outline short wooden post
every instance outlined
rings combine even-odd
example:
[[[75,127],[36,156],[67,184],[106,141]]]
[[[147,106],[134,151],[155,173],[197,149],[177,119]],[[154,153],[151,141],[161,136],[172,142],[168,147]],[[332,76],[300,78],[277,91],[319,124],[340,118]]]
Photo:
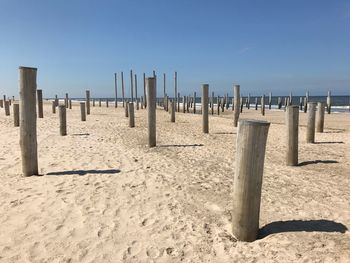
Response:
[[[307,123],[306,140],[307,143],[314,143],[315,141],[315,124],[316,106],[316,102],[309,102],[307,107],[308,109]]]
[[[289,166],[294,166],[298,165],[298,140],[299,118],[299,107],[297,106],[288,106],[286,109],[286,119],[287,141],[287,145],[286,150],[287,148],[286,159],[286,165]]]
[[[327,100],[327,113],[330,114],[331,112],[331,91],[328,91]]]
[[[86,111],[87,115],[90,115],[90,90],[86,90]]]
[[[187,112],[186,111],[186,96],[183,96],[183,101],[182,99],[183,103],[183,113]]]
[[[135,127],[135,123],[134,108],[134,104],[135,103],[132,102],[128,103],[129,119],[129,126],[130,128]]]
[[[203,133],[209,133],[209,126],[208,107],[208,103],[209,89],[209,85],[207,84],[203,84],[202,87],[202,102],[201,100],[202,108],[202,127]]]
[[[324,102],[318,102],[317,105],[317,117],[316,128],[316,132],[318,132],[323,133],[324,129],[324,124],[325,106],[326,106]]]
[[[194,92],[193,103],[193,108],[194,106],[193,110],[193,113],[196,114],[196,92]]]
[[[14,123],[14,127],[18,127],[20,126],[19,117],[19,104],[17,103],[13,103],[13,107]]]
[[[145,97],[141,96],[141,102],[140,100],[141,109],[144,109],[144,98]]]
[[[10,116],[10,110],[9,101],[7,100],[5,100],[4,105],[5,112],[5,116]]]
[[[38,166],[37,143],[37,134],[36,101],[36,94],[37,84],[36,80],[37,74],[37,68],[19,67],[19,78],[20,100],[20,143],[22,162],[22,171],[24,176],[38,175]]]
[[[38,116],[39,118],[43,118],[43,101],[42,90],[40,89],[37,90],[38,111]]]
[[[177,112],[180,112],[180,94],[178,91],[177,98]]]
[[[146,80],[147,96],[147,106],[148,126],[148,143],[149,147],[155,147],[156,145],[156,90],[155,83],[156,79],[154,78],[147,78]]]
[[[66,109],[65,105],[59,105],[59,115],[60,131],[60,135],[63,136],[67,135],[67,131],[66,114]]]
[[[86,121],[86,113],[85,106],[85,102],[80,102],[80,107],[81,117],[81,121]]]
[[[129,115],[129,108],[128,110],[129,106],[129,103],[130,102],[126,101],[125,106],[125,117],[127,117],[128,119]]]
[[[261,98],[261,113],[264,117],[265,113],[265,96],[264,94]]]
[[[108,109],[109,105],[109,101],[107,97],[106,102],[106,106]]]
[[[3,108],[3,100],[1,98],[0,103],[0,108]]]
[[[101,107],[102,101],[101,97],[99,100],[99,107]]]
[[[256,240],[259,228],[259,220],[262,182],[263,176],[265,151],[266,149],[266,144],[270,123],[264,121],[246,120],[239,120],[236,148],[236,159],[233,189],[233,202],[232,225],[233,234],[238,240],[250,242]]]
[[[171,116],[171,122],[175,122],[175,117],[176,107],[176,103],[175,99],[170,102]]]
[[[56,101],[54,101],[56,100],[52,101],[52,113],[55,114],[56,112]]]
[[[72,101],[73,100],[69,99],[69,109],[72,109]]]
[[[240,85],[234,85],[234,123],[233,123],[236,128],[238,124],[238,121],[240,113],[240,107],[239,109],[240,101]]]
[[[68,108],[68,99],[69,101],[68,93],[65,94],[65,99],[64,104],[65,102],[65,107]]]
[[[223,98],[225,97],[221,98],[221,111],[224,112],[225,106],[225,98]]]
[[[136,110],[139,110],[139,100],[140,99],[136,98]],[[135,74],[135,76],[136,76],[136,75]]]
[[[57,108],[59,104],[59,100],[57,95],[55,95],[55,104]]]

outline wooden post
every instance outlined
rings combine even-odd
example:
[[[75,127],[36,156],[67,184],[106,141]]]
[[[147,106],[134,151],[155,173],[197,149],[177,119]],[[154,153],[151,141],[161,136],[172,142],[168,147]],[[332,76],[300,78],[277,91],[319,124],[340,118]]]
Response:
[[[331,91],[328,91],[327,100],[327,113],[330,114],[331,112]]]
[[[176,108],[176,104],[177,100],[176,98],[177,92],[177,73],[175,70],[174,77],[174,91],[175,97],[174,95],[175,106]],[[180,109],[175,110],[177,111]]]
[[[0,108],[3,108],[3,100],[1,98],[0,103]]]
[[[99,102],[99,107],[101,107],[101,103],[102,101],[100,97]]]
[[[117,73],[114,73],[114,78],[115,92],[115,108],[119,107],[118,106],[118,101],[117,86]]]
[[[36,80],[37,74],[37,68],[19,67],[19,78],[20,100],[20,143],[22,162],[22,171],[24,176],[38,175],[38,166],[37,143],[37,134],[36,101],[36,94],[37,84]]]
[[[217,115],[220,115],[220,98],[221,97],[217,96]]]
[[[133,91],[133,73],[131,69],[130,72],[130,86],[131,98],[131,102],[135,101],[134,100]]]
[[[135,123],[134,108],[134,104],[135,103],[131,102],[129,104],[128,102],[129,120],[129,127],[135,127]]]
[[[140,101],[141,109],[145,108],[144,107],[144,98],[145,97],[141,96],[141,103]]]
[[[69,109],[72,109],[72,101],[73,100],[69,99]]]
[[[234,85],[234,123],[233,121],[234,127],[237,127],[240,111],[240,85]]]
[[[212,92],[211,97],[211,114],[214,115],[214,92]]]
[[[176,103],[175,99],[170,102],[171,110],[171,122],[175,122],[175,115],[176,107]]]
[[[324,124],[325,106],[326,106],[324,102],[318,102],[317,105],[317,120],[316,131],[322,133],[323,133],[324,129]]]
[[[107,97],[106,102],[106,106],[108,109],[109,105],[109,101]]]
[[[190,100],[189,96],[186,96],[186,112],[189,113],[190,112],[189,109],[190,104]]]
[[[265,113],[265,95],[262,95],[261,100],[261,113],[264,117]]]
[[[307,107],[308,107],[307,125],[306,138],[306,142],[309,143],[314,143],[315,141],[315,124],[316,106],[316,102],[309,102]]]
[[[193,113],[196,114],[196,92],[194,92],[193,103],[193,108],[194,106],[193,110]]]
[[[177,111],[180,112],[180,94],[178,91],[177,98]]]
[[[224,112],[225,106],[225,98],[223,98],[225,97],[221,98],[221,111]]]
[[[306,97],[304,99],[304,113],[307,113],[308,107],[309,97],[309,93],[307,90],[306,95]]]
[[[270,123],[264,121],[246,120],[240,120],[238,128],[238,131],[236,147],[236,159],[233,192],[233,201],[232,228],[233,234],[238,240],[250,242],[256,240],[259,228],[259,220],[262,182],[263,176],[265,151],[266,149],[266,144]]]
[[[186,111],[186,96],[183,96],[183,113],[187,112]]]
[[[85,104],[84,102],[80,102],[81,119],[81,121],[86,121],[86,117]]]
[[[56,112],[56,101],[52,101],[52,113],[55,114]]]
[[[66,93],[65,96],[65,102],[64,100],[65,104],[65,107],[68,108],[68,102],[69,96],[68,98],[68,93]]]
[[[95,106],[95,99],[92,99],[92,104],[94,108]]]
[[[43,90],[39,89],[37,91],[38,108],[38,116],[39,118],[43,118],[43,102],[42,91]]]
[[[66,114],[66,109],[65,105],[59,105],[59,114],[60,130],[60,135],[63,136],[67,135],[67,131]]]
[[[250,109],[250,93],[248,93],[247,104],[247,108]]]
[[[258,97],[256,97],[255,100],[255,110],[258,110]]]
[[[134,78],[135,84],[134,82],[135,88],[135,97],[136,103],[138,101],[137,86],[137,74],[134,74]],[[137,110],[139,110],[138,103],[137,104]]]
[[[129,115],[129,108],[128,110],[129,106],[129,103],[130,102],[126,101],[125,106],[125,117],[127,117],[128,119]]]
[[[10,116],[10,110],[9,101],[7,100],[5,100],[4,105],[5,112],[5,116]]]
[[[146,85],[146,80],[145,73],[143,73],[143,78],[144,92],[144,107],[147,108],[147,100]]]
[[[86,90],[86,111],[87,115],[90,115],[90,91],[88,90]]]
[[[165,101],[166,93],[166,75],[167,74],[163,73],[163,97]]]
[[[298,164],[298,139],[299,117],[299,107],[297,106],[288,106],[286,109],[286,118],[287,140],[287,144],[286,165],[289,166],[297,166]]]
[[[55,105],[57,108],[59,104],[59,100],[57,95],[55,95]]]
[[[147,94],[147,104],[148,124],[148,143],[149,147],[155,147],[156,145],[156,90],[155,83],[156,79],[154,78],[147,78],[146,80]]]
[[[18,127],[20,126],[19,119],[19,104],[17,103],[13,103],[13,107],[14,123],[14,127]]]
[[[121,72],[121,76],[122,90],[122,106],[125,107],[125,97],[124,94],[125,96],[124,89],[124,83],[123,72]]]
[[[244,112],[243,111],[243,107],[244,105],[243,101],[243,97],[241,97],[240,100],[240,113]]]
[[[209,89],[209,85],[207,84],[203,84],[202,87],[202,102],[201,100],[202,108],[202,127],[203,133],[209,133],[209,126],[208,107],[208,103]]]
[[[299,102],[299,107],[302,112],[303,109],[303,99],[304,98],[300,97]]]
[[[282,107],[282,101],[281,97],[278,97],[278,109],[281,109]]]
[[[289,103],[288,106],[291,105],[293,105],[293,99],[292,92],[290,92],[289,100],[288,103]]]
[[[269,98],[268,102],[269,106],[268,105],[269,109],[270,110],[271,110],[272,104],[272,92],[269,93]]]
[[[229,97],[227,93],[225,99],[225,105],[227,111],[229,108]]]

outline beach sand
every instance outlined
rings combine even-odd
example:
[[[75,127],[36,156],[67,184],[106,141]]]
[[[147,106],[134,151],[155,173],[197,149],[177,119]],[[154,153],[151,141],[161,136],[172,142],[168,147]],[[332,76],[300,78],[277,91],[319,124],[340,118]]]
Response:
[[[350,209],[350,113],[325,115],[325,132],[316,134],[316,144],[305,144],[306,114],[300,112],[299,149],[299,161],[301,165],[297,167],[285,167],[285,137],[284,112],[266,110],[266,116],[261,116],[259,111],[245,109],[240,118],[267,120],[271,122],[266,151],[260,219],[260,239],[250,243],[236,241],[231,232],[232,189],[235,165],[236,131],[232,123],[232,110],[226,111],[223,115],[209,117],[209,134],[202,134],[201,115],[177,113],[175,123],[170,123],[170,115],[161,109],[157,110],[157,148],[147,148],[146,110],[135,111],[136,128],[129,128],[122,107],[92,107],[86,122],[81,122],[79,104],[74,104],[72,110],[67,110],[68,136],[59,137],[58,114],[51,114],[51,105],[45,102],[44,119],[38,119],[38,143],[40,176],[22,178],[19,142],[19,128],[13,127],[13,116],[7,117],[1,108],[0,121],[1,136],[0,175],[0,262],[350,262]]]

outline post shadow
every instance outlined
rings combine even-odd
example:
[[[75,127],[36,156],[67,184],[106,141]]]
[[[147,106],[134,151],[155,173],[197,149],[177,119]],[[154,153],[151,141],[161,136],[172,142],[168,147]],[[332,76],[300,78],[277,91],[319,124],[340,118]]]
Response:
[[[65,175],[78,175],[83,176],[87,174],[113,174],[120,173],[120,170],[118,169],[108,169],[106,170],[76,170],[64,171],[52,172],[45,174],[48,175],[60,176]]]
[[[315,160],[311,161],[305,161],[298,164],[298,166],[303,166],[313,164],[319,164],[317,163],[328,164],[339,163],[338,161],[334,160]]]
[[[262,227],[259,231],[258,236],[258,240],[267,237],[268,235],[280,233],[291,232],[327,232],[329,233],[334,232],[341,233],[345,233],[348,229],[344,224],[340,223],[334,221],[321,219],[322,220],[298,220],[278,221],[270,223]]]
[[[203,144],[191,144],[185,145],[177,144],[173,144],[171,145],[158,145],[158,147],[201,147],[205,145]]]
[[[344,144],[344,142],[342,141],[328,141],[324,142],[314,142],[314,144]]]

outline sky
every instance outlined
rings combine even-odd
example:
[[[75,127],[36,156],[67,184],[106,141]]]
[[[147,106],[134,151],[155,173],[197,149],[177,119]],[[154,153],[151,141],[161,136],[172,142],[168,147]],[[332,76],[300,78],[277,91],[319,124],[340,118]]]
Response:
[[[62,96],[67,92],[73,97],[84,97],[85,89],[90,89],[93,97],[114,97],[114,73],[117,73],[120,98],[120,71],[124,72],[126,95],[130,92],[130,70],[137,74],[140,94],[142,94],[142,75],[144,71],[150,77],[154,69],[158,77],[158,96],[163,94],[163,73],[166,73],[167,94],[174,95],[174,70],[178,75],[178,92],[187,95],[195,91],[200,94],[202,84],[207,83],[211,92],[222,95],[228,93],[232,96],[234,83],[241,85],[241,94],[263,95],[270,92],[274,95],[287,95],[292,91],[294,95],[304,95],[307,89],[311,95],[324,95],[331,89],[333,95],[350,95],[350,1],[334,0],[211,0],[127,0],[121,1],[91,0],[0,0],[0,94],[18,97],[18,66],[38,67],[37,82],[45,97]]]

